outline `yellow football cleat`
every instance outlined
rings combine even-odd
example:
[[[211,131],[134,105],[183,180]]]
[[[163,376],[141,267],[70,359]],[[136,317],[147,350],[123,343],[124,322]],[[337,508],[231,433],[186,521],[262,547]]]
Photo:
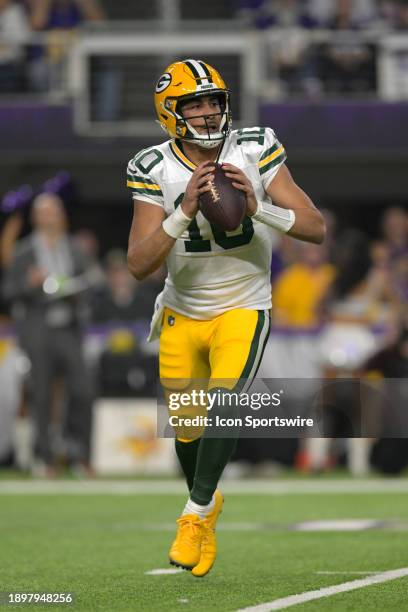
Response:
[[[219,489],[216,490],[214,494],[215,499],[215,503],[214,507],[212,511],[206,515],[205,519],[208,523],[211,528],[214,530],[219,516],[221,514],[224,501],[223,495]]]
[[[218,488],[215,492],[215,505],[213,510],[206,517],[202,522],[201,520],[203,534],[201,542],[201,554],[199,563],[192,569],[192,574],[197,577],[203,577],[209,572],[215,562],[217,551],[217,546],[215,532],[216,523],[220,514],[222,511],[223,501],[223,497]]]
[[[201,554],[201,542],[204,536],[203,523],[197,515],[188,514],[190,515],[183,515],[177,520],[178,528],[177,534],[169,552],[169,559],[171,564],[182,568],[190,570],[199,563]]]

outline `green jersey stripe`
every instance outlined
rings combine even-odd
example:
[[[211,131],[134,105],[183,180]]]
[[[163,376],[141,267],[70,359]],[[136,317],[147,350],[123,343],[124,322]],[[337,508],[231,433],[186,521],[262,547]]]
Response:
[[[259,171],[261,175],[277,165],[278,165],[283,162],[286,158],[286,155],[287,154],[283,153],[277,157],[267,164],[261,168],[260,167]]]
[[[265,151],[261,156],[259,160],[260,161],[261,161],[270,155],[278,149],[281,145],[279,144],[274,144],[274,145]]]
[[[127,175],[128,180],[132,182],[138,182],[148,184],[158,184],[154,182],[156,181],[151,180],[151,179],[128,172]]]
[[[154,190],[146,188],[147,189],[141,188],[133,188],[131,187],[132,192],[135,194],[142,194],[152,196],[163,196],[163,194],[161,190],[157,190],[157,189]]]

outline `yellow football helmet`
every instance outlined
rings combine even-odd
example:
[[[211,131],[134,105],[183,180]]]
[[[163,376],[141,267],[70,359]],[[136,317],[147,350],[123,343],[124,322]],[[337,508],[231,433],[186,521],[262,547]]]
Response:
[[[155,91],[155,106],[159,122],[163,129],[174,139],[181,139],[208,148],[213,148],[223,141],[231,129],[231,117],[229,99],[229,91],[220,75],[214,68],[200,60],[188,59],[170,64],[158,80]],[[203,134],[198,133],[183,116],[179,105],[180,101],[200,96],[218,94],[220,103],[222,117],[219,132]]]

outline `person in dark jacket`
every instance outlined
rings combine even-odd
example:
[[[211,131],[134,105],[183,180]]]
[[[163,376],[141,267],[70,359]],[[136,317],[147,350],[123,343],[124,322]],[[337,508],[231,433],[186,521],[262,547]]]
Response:
[[[52,473],[53,459],[50,432],[50,420],[54,381],[57,376],[62,377],[67,405],[65,420],[65,429],[68,459],[73,463],[88,465],[91,422],[92,393],[82,349],[82,338],[81,323],[85,310],[85,291],[92,283],[92,269],[85,256],[68,234],[66,213],[61,199],[54,194],[45,193],[38,196],[33,202],[32,219],[33,232],[16,243],[11,261],[4,271],[3,288],[3,297],[11,303],[12,314],[21,348],[26,352],[31,364],[29,387],[29,403],[36,431],[35,454],[38,464],[46,476]]]

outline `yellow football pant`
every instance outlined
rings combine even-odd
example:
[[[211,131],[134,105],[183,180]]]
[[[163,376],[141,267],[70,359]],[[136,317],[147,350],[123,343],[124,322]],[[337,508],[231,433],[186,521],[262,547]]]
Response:
[[[211,320],[195,320],[180,314],[169,308],[165,308],[163,324],[160,341],[160,379],[167,396],[171,391],[190,392],[194,389],[203,389],[208,390],[221,387],[229,389],[242,390],[245,380],[254,378],[259,367],[269,333],[270,321],[270,313],[266,310],[235,309],[226,312]],[[177,438],[187,440],[197,439],[203,432],[201,427],[187,430],[176,429]],[[185,407],[176,414],[189,416],[206,415],[206,406],[199,407]]]

